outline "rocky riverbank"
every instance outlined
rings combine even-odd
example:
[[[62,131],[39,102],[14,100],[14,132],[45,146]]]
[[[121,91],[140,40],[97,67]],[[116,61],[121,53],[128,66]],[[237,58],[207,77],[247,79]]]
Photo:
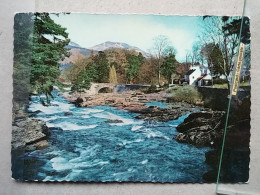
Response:
[[[221,171],[220,176],[220,181],[233,183],[242,182],[247,182],[249,178],[249,172],[250,150],[249,146],[250,140],[250,96],[238,101],[235,99],[232,103],[226,135],[225,145],[223,154]],[[180,132],[173,138],[179,142],[191,144],[197,147],[210,147],[213,149],[205,154],[205,161],[212,169],[203,175],[204,180],[208,182],[216,182],[222,146],[224,128],[226,117],[225,111],[212,111],[203,111],[191,113],[187,119],[175,129]]]
[[[192,113],[185,119],[183,123],[178,126],[176,128],[179,133],[173,138],[179,142],[186,143],[188,143],[198,147],[212,146],[215,144],[216,140],[219,140],[222,135],[223,131],[222,130],[225,120],[225,112],[223,111],[199,111],[201,112],[196,112]]]
[[[49,130],[47,126],[46,126],[44,122],[38,119],[32,119],[25,115],[26,116],[20,117],[16,117],[13,122],[12,131],[12,152],[16,152],[20,151],[42,149],[46,148],[49,145],[47,140],[49,135]]]

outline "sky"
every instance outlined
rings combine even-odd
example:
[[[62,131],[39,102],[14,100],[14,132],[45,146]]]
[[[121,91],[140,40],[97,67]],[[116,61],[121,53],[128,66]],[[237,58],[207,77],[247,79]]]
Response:
[[[191,50],[193,42],[197,41],[201,25],[201,18],[194,16],[174,16],[152,15],[106,15],[74,13],[72,14],[61,14],[58,16],[53,15],[52,18],[57,23],[67,28],[67,32],[69,33],[69,38],[74,42],[85,48],[89,48],[107,41],[127,43],[132,46],[135,46],[146,52],[150,52],[153,45],[153,41],[156,36],[163,35],[167,36],[175,49],[177,50],[176,59],[181,62],[185,61],[187,51]]]

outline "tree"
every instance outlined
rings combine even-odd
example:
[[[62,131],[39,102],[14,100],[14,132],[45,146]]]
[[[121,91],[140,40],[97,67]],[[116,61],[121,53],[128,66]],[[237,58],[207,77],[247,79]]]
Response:
[[[107,83],[109,80],[109,73],[110,69],[109,62],[105,53],[101,51],[100,52],[99,50],[98,55],[96,55],[93,59],[93,61],[95,65],[98,75],[98,77],[96,81],[97,82],[103,83]]]
[[[76,80],[72,82],[72,91],[83,92],[85,88],[86,89],[89,89],[91,82],[96,81],[94,80],[98,79],[98,74],[95,66],[97,65],[93,63],[89,63],[86,67],[85,70],[81,71],[77,76]]]
[[[109,77],[109,83],[117,83],[117,76],[116,72],[115,67],[113,64],[110,68]]]
[[[54,85],[58,85],[60,84],[58,79],[60,74],[59,65],[59,61],[69,54],[65,46],[69,43],[68,34],[66,31],[66,29],[55,23],[50,17],[49,13],[35,13],[33,18],[34,22],[33,45],[32,51],[33,53],[31,61],[31,74],[30,81],[33,92],[34,91],[38,94],[45,94],[46,98],[46,101],[41,98],[41,102],[44,104],[49,104],[52,90]]]
[[[168,80],[168,84],[173,83],[173,75],[176,71],[175,65],[177,61],[175,58],[175,56],[173,52],[170,52],[167,56],[166,55],[162,64],[161,71],[162,75]]]
[[[160,36],[155,37],[153,41],[153,46],[152,51],[156,59],[157,72],[158,76],[158,83],[160,86],[161,76],[161,67],[163,60],[164,57],[166,52],[165,52],[166,50],[171,44],[169,40],[166,36],[162,35],[158,35]]]
[[[29,98],[29,94],[33,92],[39,95],[41,94],[45,94],[46,100],[40,99],[44,105],[50,103],[51,92],[54,85],[58,85],[60,84],[58,80],[60,72],[59,69],[59,61],[64,57],[68,55],[68,51],[64,48],[69,42],[68,33],[66,33],[66,29],[55,23],[50,17],[49,13],[44,13],[26,14],[22,13],[15,16],[14,27],[14,87],[15,90],[14,97],[20,96],[20,100],[23,99],[24,106],[29,103],[24,100]],[[23,91],[23,95],[19,92]]]
[[[156,60],[152,55],[151,58],[147,59],[144,59],[144,63],[141,66],[136,77],[136,82],[142,84],[151,84],[153,85],[157,83],[157,77],[156,79],[157,73],[155,65],[157,63],[155,62]]]
[[[127,81],[130,83],[132,83],[134,78],[136,78],[137,75],[140,68],[144,61],[144,58],[142,54],[140,53],[139,52],[138,56],[130,54],[126,56],[127,62],[127,73],[126,78],[127,76]]]
[[[203,27],[204,31],[200,41],[203,41],[205,45],[212,43],[217,51],[215,46],[219,47],[219,51],[221,52],[222,64],[216,63],[219,67],[214,67],[214,69],[222,69],[227,81],[228,87],[230,90],[230,81],[229,76],[234,67],[235,61],[235,57],[237,56],[238,50],[239,39],[240,25],[242,20],[238,17],[228,17],[204,16],[203,19],[204,23]],[[248,18],[244,18],[243,25],[243,30],[241,36],[241,40],[246,44],[250,43],[249,20]]]
[[[193,43],[192,49],[189,53],[188,51],[188,55],[187,57],[189,58],[192,65],[192,67],[195,63],[200,62],[203,64],[203,58],[201,54],[201,46],[200,42],[197,41]]]

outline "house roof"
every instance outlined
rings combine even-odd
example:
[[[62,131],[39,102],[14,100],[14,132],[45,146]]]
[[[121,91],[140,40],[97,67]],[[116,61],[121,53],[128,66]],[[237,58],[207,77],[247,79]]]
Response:
[[[192,69],[188,71],[185,75],[191,75],[195,70],[196,69]]]
[[[199,81],[205,76],[201,76],[196,79],[198,81]]]
[[[203,80],[211,80],[213,78],[209,75],[205,75],[203,78]]]
[[[211,80],[211,76],[207,74],[203,74],[195,80],[200,81],[201,79],[206,80]]]

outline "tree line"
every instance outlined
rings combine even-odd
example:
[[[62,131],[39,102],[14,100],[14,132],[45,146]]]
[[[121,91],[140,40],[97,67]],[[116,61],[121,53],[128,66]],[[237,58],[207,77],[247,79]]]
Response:
[[[99,51],[96,55],[93,51],[90,56],[83,57],[79,57],[76,61],[74,61],[73,65],[62,73],[66,80],[72,83],[72,91],[82,91],[89,88],[91,82],[108,83],[148,84],[161,84],[161,76],[166,82],[171,83],[173,78],[173,74],[176,72],[175,67],[177,61],[175,58],[175,49],[169,45],[164,45],[163,48],[160,48],[160,57],[152,56],[145,58],[141,52],[131,51],[125,49],[113,48],[103,51]],[[159,43],[161,41],[168,41],[167,37],[163,36],[160,36],[156,38],[155,42]],[[154,52],[158,52],[155,49]]]

